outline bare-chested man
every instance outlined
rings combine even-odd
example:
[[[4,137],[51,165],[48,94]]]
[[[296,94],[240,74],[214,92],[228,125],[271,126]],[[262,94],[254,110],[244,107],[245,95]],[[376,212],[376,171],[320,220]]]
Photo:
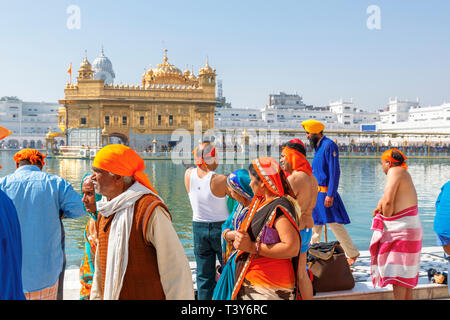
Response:
[[[197,278],[198,300],[211,300],[216,282],[215,283],[216,269],[216,257],[222,266],[221,229],[222,225],[227,219],[230,214],[227,205],[227,196],[229,192],[226,183],[227,176],[218,174],[214,172],[218,166],[218,159],[215,146],[209,142],[205,142],[194,150],[194,157],[196,168],[188,168],[185,173],[185,186],[188,193],[193,213],[193,224],[194,252],[197,268]]]
[[[412,290],[417,284],[423,233],[418,214],[418,203],[416,191],[411,177],[407,170],[406,157],[400,150],[394,148],[384,152],[381,158],[381,166],[386,175],[386,184],[384,193],[373,213],[374,219],[372,227],[374,233],[371,244],[371,250],[372,259],[376,256],[376,265],[372,270],[372,277],[374,284],[378,284],[382,287],[392,283],[394,299],[407,300],[412,299]]]
[[[299,227],[301,234],[300,273],[300,291],[303,300],[309,300],[313,298],[313,291],[312,284],[306,272],[307,252],[312,234],[312,228],[315,224],[312,216],[312,212],[315,207],[318,193],[318,184],[317,180],[312,173],[312,169],[306,157],[306,150],[302,140],[295,139],[283,144],[280,162],[288,176],[287,179],[294,193],[301,212],[299,219]]]

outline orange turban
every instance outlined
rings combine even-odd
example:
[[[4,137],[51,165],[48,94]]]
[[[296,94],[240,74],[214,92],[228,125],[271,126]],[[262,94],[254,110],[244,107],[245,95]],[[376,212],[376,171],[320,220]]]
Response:
[[[283,147],[283,151],[282,152],[294,171],[302,171],[306,173],[310,176],[312,173],[312,169],[308,161],[305,156],[300,152],[292,148],[285,146],[287,147]]]
[[[22,149],[22,150],[16,153],[13,157],[13,158],[17,164],[18,163],[23,160],[27,160],[33,165],[40,163],[42,167],[45,165],[44,158],[46,157],[36,149]]]
[[[400,162],[392,157],[392,152],[395,151],[399,153],[404,159],[403,163],[401,163],[400,167],[404,168],[406,171],[408,167],[406,163],[406,161],[407,157],[399,150],[395,148],[393,148],[388,150],[387,150],[382,154],[381,159],[385,161],[388,161],[396,163],[400,163]]]
[[[11,131],[5,128],[0,126],[0,140],[8,136],[13,133]],[[1,166],[0,166],[1,169],[3,167]]]
[[[199,155],[198,150],[202,145],[203,147],[202,151],[204,152],[205,149],[207,145],[211,145],[209,144],[211,143],[207,142],[202,144],[199,147],[195,148],[193,152],[194,156],[194,160],[196,165],[198,166],[202,166],[203,165],[207,166],[206,161],[205,163],[205,158],[209,158],[217,156],[216,155],[216,148],[212,145],[211,144],[212,148],[211,151],[206,154],[200,154]]]
[[[306,131],[313,134],[317,134],[323,131],[325,127],[322,123],[318,121],[313,119],[308,119],[310,120],[303,121],[301,124],[305,130]]]
[[[149,179],[143,171],[145,170],[145,162],[134,150],[124,145],[118,144],[112,144],[106,146],[99,151],[94,159],[92,166],[121,176],[131,176],[140,183],[157,194],[156,190],[152,186]]]

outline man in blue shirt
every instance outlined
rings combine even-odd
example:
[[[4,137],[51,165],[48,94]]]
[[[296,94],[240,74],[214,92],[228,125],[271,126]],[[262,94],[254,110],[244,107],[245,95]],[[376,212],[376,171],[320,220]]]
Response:
[[[22,267],[22,249],[20,227],[16,210],[12,201],[4,192],[0,191],[0,300],[26,300],[23,291],[21,271]],[[0,140],[11,134],[12,132],[0,126]]]
[[[314,158],[312,165],[313,173],[318,182],[319,188],[316,205],[313,211],[313,215],[314,223],[312,239],[311,243],[316,243],[320,241],[322,226],[328,224],[343,248],[350,266],[354,264],[357,258],[360,254],[343,225],[349,224],[350,220],[338,191],[340,172],[338,147],[335,142],[323,135],[324,126],[321,122],[311,119],[301,123],[306,132],[306,135],[311,145],[315,150]]]
[[[63,264],[62,232],[60,220],[61,215],[70,218],[77,219],[85,215],[80,195],[74,190],[70,183],[59,177],[42,171],[45,156],[34,149],[23,149],[14,156],[16,163],[16,171],[0,180],[0,187],[12,200],[17,210],[21,230],[23,254],[22,259],[22,272],[23,288],[27,299],[56,299],[58,280]]]

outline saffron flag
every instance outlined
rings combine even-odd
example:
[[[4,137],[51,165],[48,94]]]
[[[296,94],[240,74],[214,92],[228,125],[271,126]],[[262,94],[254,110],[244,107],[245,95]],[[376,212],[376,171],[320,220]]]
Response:
[[[68,69],[67,68],[67,73],[69,73],[70,77],[70,85],[71,83],[72,69],[72,62],[71,62]]]

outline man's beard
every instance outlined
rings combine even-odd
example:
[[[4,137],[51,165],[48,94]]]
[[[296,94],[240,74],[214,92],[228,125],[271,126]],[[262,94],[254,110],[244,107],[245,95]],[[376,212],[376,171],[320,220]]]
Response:
[[[314,149],[316,149],[319,141],[320,140],[319,136],[315,135],[312,135],[311,138],[308,139],[311,147]]]

